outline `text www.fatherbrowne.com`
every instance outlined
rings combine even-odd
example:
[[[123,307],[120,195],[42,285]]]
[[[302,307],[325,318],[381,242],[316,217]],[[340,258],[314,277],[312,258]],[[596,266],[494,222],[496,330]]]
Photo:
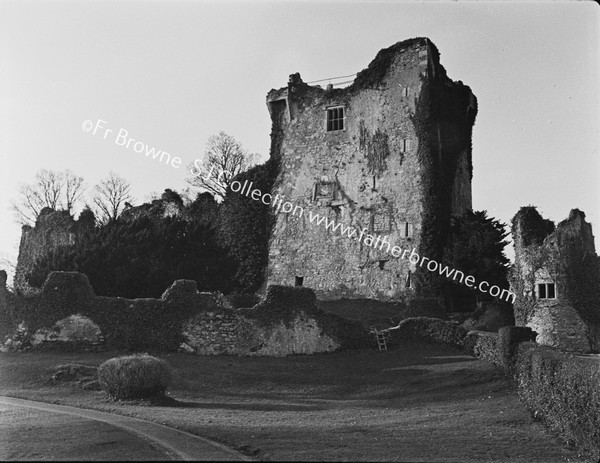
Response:
[[[494,297],[498,297],[503,300],[514,302],[516,297],[514,293],[485,281],[477,282],[476,278],[471,275],[466,276],[462,271],[451,268],[434,260],[418,254],[414,247],[409,250],[393,244],[389,242],[389,236],[374,235],[367,233],[367,227],[360,230],[335,221],[309,210],[308,215],[309,222],[315,224],[333,232],[338,232],[342,236],[361,242],[366,245],[386,252],[397,258],[408,259],[413,265],[417,265],[447,278],[464,284],[470,288],[475,288],[483,293],[487,293]],[[232,191],[249,197],[255,201],[259,201],[274,208],[276,212],[290,213],[297,217],[303,217],[305,212],[303,207],[284,200],[286,196],[277,194],[263,193],[258,189],[253,188],[253,183],[247,180],[242,183],[234,180],[229,186]],[[192,174],[200,176],[201,172],[199,164],[195,164],[197,171],[192,170]]]

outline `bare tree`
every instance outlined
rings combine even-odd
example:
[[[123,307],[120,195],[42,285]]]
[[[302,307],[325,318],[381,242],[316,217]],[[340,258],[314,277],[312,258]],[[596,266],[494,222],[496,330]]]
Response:
[[[96,215],[100,223],[106,223],[117,219],[125,207],[125,204],[134,199],[130,193],[131,186],[128,181],[111,171],[109,176],[94,187],[95,193],[93,197],[93,201],[97,209]]]
[[[22,185],[18,189],[18,198],[12,202],[12,208],[16,215],[17,221],[22,224],[28,224],[33,225],[36,221],[42,209],[46,207],[56,210],[67,210],[71,212],[85,190],[83,178],[75,175],[71,171],[59,172],[45,169],[41,169],[36,175],[35,183]]]
[[[84,185],[84,181],[83,177],[76,176],[71,172],[67,170],[64,174],[64,208],[71,213],[73,210],[74,206],[83,194],[85,189]]]
[[[247,170],[255,163],[256,155],[249,153],[242,146],[235,138],[222,131],[217,135],[209,137],[206,147],[203,159],[195,161],[191,167],[193,177],[186,180],[190,185],[201,188],[211,193],[217,198],[223,199],[228,188],[233,178],[238,174]]]

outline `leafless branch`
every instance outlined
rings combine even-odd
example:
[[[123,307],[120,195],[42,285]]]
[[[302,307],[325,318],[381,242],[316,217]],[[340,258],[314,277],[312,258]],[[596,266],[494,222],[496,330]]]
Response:
[[[125,207],[125,203],[134,200],[130,193],[131,185],[123,178],[111,171],[109,176],[94,187],[95,193],[93,201],[96,207],[96,215],[100,223],[105,223],[116,220]]]
[[[198,165],[192,165],[192,171],[194,176],[185,180],[191,185],[207,191],[213,194],[216,198],[223,199],[228,188],[233,178],[238,174],[247,170],[255,163],[256,155],[247,152],[235,138],[222,131],[217,135],[211,136],[208,141],[200,169]]]
[[[82,195],[84,191],[83,178],[75,175],[69,171],[61,172],[57,172],[45,169],[42,169],[36,174],[34,183],[22,185],[19,188],[17,198],[12,201],[12,208],[19,223],[33,225],[36,221],[42,209],[46,207],[56,210],[62,209],[71,212]]]

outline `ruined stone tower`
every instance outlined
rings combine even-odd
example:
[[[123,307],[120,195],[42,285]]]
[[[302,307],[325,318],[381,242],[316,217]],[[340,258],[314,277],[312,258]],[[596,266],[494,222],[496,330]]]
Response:
[[[29,285],[26,278],[27,274],[32,271],[36,260],[46,255],[49,250],[74,245],[76,233],[76,222],[68,211],[55,211],[49,208],[44,208],[40,214],[34,227],[23,225],[14,280],[14,288],[19,293],[27,294],[38,291]]]
[[[416,248],[422,256],[441,260],[451,216],[471,209],[471,134],[477,110],[477,101],[468,87],[447,77],[434,44],[426,38],[416,38],[401,42],[379,52],[368,68],[358,73],[352,85],[343,89],[323,88],[304,83],[298,73],[291,76],[287,87],[268,92],[267,103],[273,124],[271,156],[279,160],[279,171],[272,193],[282,195],[287,201],[332,220],[380,236],[386,235],[390,242],[404,248]],[[368,246],[310,222],[307,214],[300,216],[279,211],[270,241],[267,280],[269,284],[300,284],[313,288],[320,299],[359,298],[399,301],[420,292],[415,266],[405,259],[394,258],[387,252]]]
[[[568,218],[554,227],[554,222],[542,218],[534,206],[522,207],[512,220],[512,232],[515,248],[515,262],[511,269],[510,276],[511,291],[516,295],[514,307],[516,325],[530,327],[537,333],[537,343],[569,351],[579,352],[600,351],[600,258],[596,254],[591,224],[586,222],[584,213],[576,208],[571,211]]]

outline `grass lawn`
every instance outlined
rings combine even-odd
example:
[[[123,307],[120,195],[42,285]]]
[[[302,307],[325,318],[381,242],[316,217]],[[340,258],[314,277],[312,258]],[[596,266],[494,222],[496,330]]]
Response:
[[[394,302],[384,302],[366,299],[357,299],[351,300],[341,299],[343,300],[325,301],[319,301],[318,305],[327,312],[333,313],[348,319],[358,321],[367,327],[374,325],[380,325],[390,327],[398,324],[400,320],[406,318],[407,308],[400,303]]]
[[[321,355],[274,358],[215,357],[180,354],[160,355],[175,369],[176,377],[168,394],[178,401],[171,406],[109,403],[101,392],[86,391],[65,383],[48,383],[48,369],[61,363],[74,362],[96,365],[118,353],[58,354],[0,354],[0,394],[97,409],[149,419],[217,440],[263,460],[315,460],[445,462],[545,462],[587,461],[532,420],[517,398],[513,387],[503,375],[486,362],[465,356],[457,348],[437,345],[405,345],[388,352],[352,351]]]

